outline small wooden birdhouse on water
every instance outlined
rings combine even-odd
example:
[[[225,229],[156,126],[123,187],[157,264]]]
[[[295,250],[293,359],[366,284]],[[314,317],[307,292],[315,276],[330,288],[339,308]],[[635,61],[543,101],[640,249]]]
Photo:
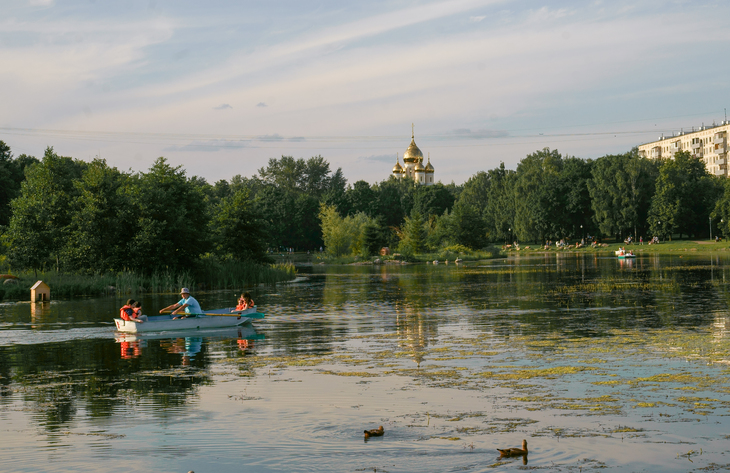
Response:
[[[31,295],[31,302],[44,301],[50,301],[50,287],[42,281],[38,280],[30,289]]]

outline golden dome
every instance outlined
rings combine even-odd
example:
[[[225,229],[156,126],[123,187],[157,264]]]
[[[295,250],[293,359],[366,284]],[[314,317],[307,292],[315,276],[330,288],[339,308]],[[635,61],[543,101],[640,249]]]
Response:
[[[415,143],[413,137],[409,146],[404,154],[404,163],[421,163],[423,160],[423,155],[421,151]]]
[[[425,172],[428,173],[434,173],[434,169],[430,162],[430,157],[429,160],[426,166],[425,167]]]
[[[399,163],[397,162],[393,169],[392,173],[402,173],[403,169]]]
[[[415,143],[414,136],[413,123],[412,125],[412,140],[409,146],[404,154],[404,163],[422,163],[423,159],[423,155],[421,151]]]
[[[425,169],[421,162],[417,162],[414,168],[414,171],[417,172],[423,172]]]

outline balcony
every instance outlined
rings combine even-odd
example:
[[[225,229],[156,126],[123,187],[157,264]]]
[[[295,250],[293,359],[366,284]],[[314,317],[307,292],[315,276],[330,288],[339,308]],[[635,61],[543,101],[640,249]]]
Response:
[[[726,170],[724,169],[718,169],[713,173],[717,176],[725,176],[726,174]]]
[[[724,144],[725,140],[725,138],[724,134],[718,134],[720,135],[715,135],[714,138],[713,143],[717,145],[718,144]]]
[[[692,142],[691,147],[693,151],[702,147],[702,143],[696,142],[698,143],[693,143]]]
[[[652,150],[650,155],[652,159],[656,159],[661,158],[661,151],[657,149],[653,149],[655,150]]]
[[[719,165],[724,165],[726,163],[726,159],[722,158],[717,160],[716,160],[714,164]]]
[[[722,147],[716,147],[714,150],[715,154],[720,155],[721,155],[727,152],[727,150],[726,148],[721,146]]]

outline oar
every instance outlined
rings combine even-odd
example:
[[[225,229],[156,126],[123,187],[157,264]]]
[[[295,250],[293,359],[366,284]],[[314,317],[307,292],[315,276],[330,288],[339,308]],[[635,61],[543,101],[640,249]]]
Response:
[[[230,313],[220,312],[211,312],[199,314],[193,314],[179,313],[175,316],[190,316],[195,315],[218,316],[225,316],[242,317],[246,317],[256,319],[261,319],[265,318],[265,314],[256,312],[252,313],[248,313],[242,314],[243,311],[235,311]],[[162,311],[161,314],[170,314],[173,312],[171,311]]]

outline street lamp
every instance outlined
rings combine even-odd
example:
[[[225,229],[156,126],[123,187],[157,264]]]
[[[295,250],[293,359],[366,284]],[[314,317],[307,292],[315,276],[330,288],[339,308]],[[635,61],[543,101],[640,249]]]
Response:
[[[711,230],[712,232],[712,218],[713,217],[709,216],[709,226],[710,240],[712,240],[712,235]]]

